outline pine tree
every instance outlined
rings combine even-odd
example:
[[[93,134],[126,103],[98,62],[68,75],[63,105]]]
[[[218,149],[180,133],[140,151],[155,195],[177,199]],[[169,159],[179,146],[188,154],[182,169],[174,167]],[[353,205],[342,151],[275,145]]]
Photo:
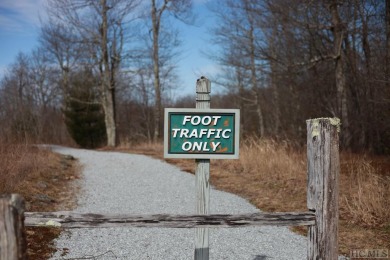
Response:
[[[91,71],[85,69],[85,70],[73,76],[73,78],[69,88],[65,96],[65,110],[64,112],[66,125],[69,132],[72,137],[77,144],[84,148],[95,148],[105,144],[106,140],[106,136],[104,114],[102,106],[98,101],[99,100],[97,88],[96,79]]]

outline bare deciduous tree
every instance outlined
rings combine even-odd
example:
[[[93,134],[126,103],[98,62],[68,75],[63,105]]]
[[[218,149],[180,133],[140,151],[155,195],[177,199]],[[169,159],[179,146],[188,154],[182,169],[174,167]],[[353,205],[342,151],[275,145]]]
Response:
[[[152,25],[151,32],[152,30],[152,52],[154,83],[155,95],[154,118],[154,132],[153,137],[155,141],[160,137],[161,117],[162,104],[161,91],[161,58],[160,47],[163,43],[161,37],[161,30],[163,21],[163,17],[165,13],[172,15],[177,18],[183,21],[189,20],[188,17],[184,17],[191,11],[191,0],[165,0],[163,1],[151,0],[151,9],[150,14]]]
[[[221,47],[221,52],[212,58],[227,68],[224,77],[231,80],[231,70],[236,71],[237,79],[229,84],[238,87],[242,99],[242,85],[251,86],[258,84],[264,120],[264,132],[274,137],[303,138],[304,130],[300,123],[308,118],[330,116],[340,117],[342,124],[342,146],[357,149],[367,148],[384,152],[383,144],[390,141],[383,129],[390,129],[389,125],[382,115],[388,115],[389,100],[388,75],[383,68],[388,68],[388,32],[389,2],[362,0],[339,1],[331,0],[316,1],[304,0],[242,0],[238,1],[220,1],[216,3],[217,27],[214,31],[214,43]],[[249,110],[243,117],[252,118],[258,112]],[[252,94],[248,99],[244,99],[248,106],[257,95]],[[251,124],[247,124],[247,131],[253,128]],[[258,120],[251,120],[252,124],[259,124]]]
[[[122,59],[125,35],[124,25],[129,26],[128,22],[134,18],[134,12],[140,1],[134,0],[129,1],[121,0],[104,0],[96,1],[80,0],[76,1],[66,0],[53,0],[49,2],[49,12],[53,20],[54,18],[64,26],[70,27],[72,32],[75,32],[80,39],[83,50],[88,50],[89,58],[88,62],[97,69],[100,76],[100,92],[101,102],[104,110],[107,138],[107,146],[116,146],[117,142],[116,127],[115,103],[116,91],[116,79]]]

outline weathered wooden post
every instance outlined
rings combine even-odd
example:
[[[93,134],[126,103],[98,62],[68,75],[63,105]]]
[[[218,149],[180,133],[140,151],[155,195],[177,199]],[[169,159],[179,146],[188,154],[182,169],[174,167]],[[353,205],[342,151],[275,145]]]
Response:
[[[196,216],[205,215],[209,216],[210,204],[210,200],[209,196],[210,190],[209,180],[210,170],[210,159],[239,159],[239,135],[240,111],[237,109],[210,109],[210,98],[211,84],[209,80],[202,76],[196,83],[196,108],[165,108],[164,137],[164,158],[180,158],[195,159],[196,163],[196,167],[195,171],[196,177]],[[207,227],[196,228],[195,248],[194,259],[201,260],[209,259],[209,233]]]
[[[196,213],[200,215],[205,215],[209,214],[210,208],[210,187],[209,183],[210,167],[210,159],[196,159],[196,168],[195,172],[196,178]],[[209,232],[208,228],[197,228],[196,231],[194,259],[197,260],[209,260]],[[206,78],[202,76],[201,78],[197,80],[196,87],[196,109],[210,109],[210,99],[211,85],[210,81]]]
[[[309,226],[308,235],[308,259],[323,260],[334,260],[338,259],[338,219],[339,215],[338,204],[338,196],[339,192],[338,183],[340,167],[339,158],[339,139],[338,134],[340,127],[340,120],[337,118],[321,118],[315,119],[307,120],[307,147],[308,169],[307,202],[308,209],[315,212],[316,220],[316,225]]]
[[[27,259],[27,252],[25,236],[24,229],[24,201],[22,197],[16,194],[10,195],[4,195],[0,196],[0,259],[13,260],[18,260]]]

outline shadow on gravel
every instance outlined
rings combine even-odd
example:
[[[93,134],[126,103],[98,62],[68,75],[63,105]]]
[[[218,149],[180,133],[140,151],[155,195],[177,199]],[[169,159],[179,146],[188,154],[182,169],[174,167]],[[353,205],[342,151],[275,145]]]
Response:
[[[255,256],[256,257],[252,260],[264,260],[271,259],[271,258],[265,255],[259,255]]]

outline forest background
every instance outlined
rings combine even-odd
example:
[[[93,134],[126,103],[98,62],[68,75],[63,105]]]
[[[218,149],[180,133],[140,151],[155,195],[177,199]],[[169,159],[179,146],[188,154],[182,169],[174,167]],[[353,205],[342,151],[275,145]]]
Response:
[[[390,34],[389,1],[317,1],[289,0],[267,1],[244,0],[240,1],[212,1],[207,4],[217,21],[210,27],[210,46],[217,46],[215,51],[204,54],[218,65],[218,74],[206,76],[223,89],[212,96],[212,108],[241,108],[243,137],[254,136],[291,141],[299,145],[304,144],[306,132],[305,119],[319,117],[339,117],[342,123],[341,148],[356,151],[367,151],[379,154],[389,153],[390,135]],[[190,1],[140,1],[108,0],[104,1],[62,0],[46,2],[46,20],[42,21],[39,45],[29,53],[19,53],[12,64],[5,71],[0,84],[0,135],[2,139],[20,142],[58,143],[63,144],[75,142],[84,147],[113,146],[126,142],[160,140],[162,131],[162,113],[164,107],[194,107],[194,94],[176,99],[172,94],[181,76],[177,72],[177,62],[180,57],[180,33],[173,25],[173,20],[192,25],[197,21]]]

